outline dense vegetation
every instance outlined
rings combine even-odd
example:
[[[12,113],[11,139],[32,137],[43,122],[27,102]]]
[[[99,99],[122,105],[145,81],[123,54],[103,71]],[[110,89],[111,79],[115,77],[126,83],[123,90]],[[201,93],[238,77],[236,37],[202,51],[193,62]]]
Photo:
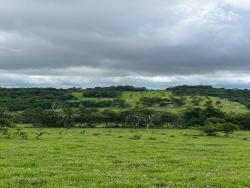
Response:
[[[85,97],[100,98],[113,98],[117,97],[121,95],[123,91],[144,91],[147,89],[143,87],[142,88],[138,88],[131,86],[112,86],[110,87],[102,87],[88,88],[83,92],[83,96]]]
[[[218,88],[214,88],[210,86],[187,86],[183,85],[185,86],[181,86],[170,88],[169,88],[166,90],[172,91],[174,94],[182,96],[187,96],[185,95],[194,96],[213,96],[222,98],[226,98],[232,101],[240,102],[241,103],[249,108],[250,108],[250,90],[246,89],[243,90],[239,89],[230,89]]]
[[[66,102],[72,100],[74,100],[74,97],[69,93],[71,93],[73,89],[63,90],[65,89],[43,88],[0,88],[0,107],[3,107],[11,111],[20,111],[25,109],[34,108],[40,108],[47,109],[63,107]]]
[[[235,114],[231,116],[224,113],[210,105],[203,109],[199,108],[195,108],[189,109],[180,114],[176,114],[168,112],[158,111],[146,109],[135,109],[120,111],[109,110],[107,109],[102,111],[97,109],[82,107],[78,109],[66,108],[61,111],[48,110],[44,110],[40,108],[34,109],[29,109],[12,116],[12,120],[17,123],[31,124],[35,127],[64,127],[68,128],[77,127],[101,127],[146,128],[195,128],[193,127],[200,128],[205,127],[209,124],[209,128],[216,127],[219,127],[222,132],[225,127],[232,124],[237,128],[237,124],[241,129],[250,130],[250,121],[249,114],[242,115],[237,115]],[[238,130],[232,126],[231,126],[232,130]],[[215,128],[214,133],[219,130]]]
[[[231,127],[231,129],[236,130],[235,125],[241,129],[246,130],[250,130],[250,119],[249,111],[237,103],[230,102],[230,100],[242,102],[247,100],[249,90],[234,90],[218,89],[207,86],[181,86],[167,89],[167,91],[159,90],[148,90],[144,88],[138,88],[130,86],[112,86],[112,87],[80,89],[75,88],[71,89],[35,88],[20,88],[10,89],[0,88],[0,95],[1,96],[0,103],[1,108],[0,126],[4,127],[19,123],[30,124],[36,127],[73,127],[77,126],[86,127],[126,127],[147,128],[151,127],[158,128],[170,127],[179,128],[186,128],[195,127],[203,130],[212,129],[216,132],[225,130],[225,127]],[[235,105],[241,106],[238,109],[244,109],[244,113],[237,109]],[[227,102],[222,98],[227,98]],[[238,111],[230,111],[235,109]]]

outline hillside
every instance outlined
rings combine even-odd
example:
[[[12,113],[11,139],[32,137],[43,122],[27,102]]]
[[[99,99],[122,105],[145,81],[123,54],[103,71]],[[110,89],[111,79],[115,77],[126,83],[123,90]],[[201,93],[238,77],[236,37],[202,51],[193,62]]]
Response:
[[[135,107],[151,109],[170,112],[177,113],[187,109],[194,106],[204,108],[207,103],[211,103],[222,111],[228,113],[232,112],[239,113],[245,113],[249,111],[246,106],[238,102],[234,102],[229,100],[225,98],[221,98],[212,96],[207,96],[195,95],[197,96],[184,95],[180,96],[175,94],[171,91],[161,90],[149,90],[143,91],[138,92],[132,91],[125,91],[121,93],[123,94],[117,98],[124,100],[129,106],[126,108],[133,108]],[[83,96],[82,92],[73,92],[72,94],[79,102],[88,101],[111,101],[115,99],[109,98],[89,98]],[[160,102],[144,103],[142,101],[143,98],[150,100],[151,99],[164,99],[169,100],[169,103],[161,105]],[[183,104],[177,105],[172,102],[173,99],[181,100]],[[104,107],[104,109],[109,108],[114,108],[112,107]],[[113,107],[116,109],[125,109],[121,108]]]
[[[143,88],[137,88],[129,86],[117,86],[119,87],[114,87],[82,89],[65,89],[43,88],[28,88],[10,89],[0,88],[0,106],[5,108],[10,111],[21,111],[32,108],[57,109],[68,107],[78,108],[82,106],[88,108],[96,108],[101,110],[110,109],[117,111],[134,108],[140,108],[177,113],[192,107],[197,107],[204,108],[207,104],[211,104],[222,111],[228,113],[234,112],[235,113],[246,113],[250,111],[247,107],[250,94],[250,90],[230,90],[213,88],[209,86],[181,86],[164,90],[151,90]]]

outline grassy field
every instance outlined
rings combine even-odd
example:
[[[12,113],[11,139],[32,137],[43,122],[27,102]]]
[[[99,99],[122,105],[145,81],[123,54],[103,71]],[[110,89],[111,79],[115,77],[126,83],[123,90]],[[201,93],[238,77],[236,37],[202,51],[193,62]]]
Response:
[[[141,130],[135,133],[128,129],[85,129],[85,134],[81,134],[82,129],[70,129],[67,134],[63,129],[44,129],[47,133],[38,140],[34,138],[38,129],[25,129],[29,136],[27,140],[17,137],[10,138],[0,137],[0,188],[21,188],[36,187],[51,188],[74,187],[105,187],[110,188],[114,187],[119,188],[152,187],[198,187],[202,188],[207,187],[217,187],[221,188],[226,187],[250,187],[250,132],[237,131],[234,135],[227,137],[223,136],[213,137],[202,136],[199,131],[189,130],[151,130],[148,132]],[[141,139],[132,139],[141,134]],[[15,128],[10,131],[14,132]]]

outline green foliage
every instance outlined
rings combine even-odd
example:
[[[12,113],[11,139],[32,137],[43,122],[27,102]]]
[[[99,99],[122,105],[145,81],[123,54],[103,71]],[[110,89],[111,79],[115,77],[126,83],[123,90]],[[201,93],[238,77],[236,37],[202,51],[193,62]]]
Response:
[[[27,140],[28,138],[28,133],[23,131],[22,130],[19,134],[19,136],[23,139]]]
[[[141,128],[145,128],[149,129],[150,127],[157,128],[166,127],[164,126],[179,128],[184,127],[203,126],[209,123],[218,124],[218,123],[231,122],[237,124],[233,121],[235,118],[230,121],[220,110],[210,105],[203,109],[199,108],[192,108],[179,115],[168,112],[151,110],[147,109],[135,109],[120,111],[115,111],[108,109],[102,111],[97,109],[92,109],[81,107],[80,109],[66,108],[60,111],[47,110],[39,109],[31,109],[23,111],[20,115],[23,122],[31,124],[36,127],[61,127],[70,128],[75,126],[88,127],[94,127],[98,124],[102,124],[102,126],[107,127],[119,128],[122,127]]]
[[[201,128],[204,132],[205,133],[209,136],[216,136],[219,131],[220,133],[221,129],[221,125],[215,124],[208,124],[206,125]]]
[[[140,97],[140,102],[142,105],[150,107],[154,105],[157,105],[161,107],[172,106],[179,106],[179,107],[184,105],[185,104],[184,99],[180,98],[173,98],[175,97],[168,98],[152,97],[142,97],[141,99]]]
[[[230,113],[232,114],[228,114],[226,118],[227,120],[228,121],[233,123],[234,124],[238,125],[240,129],[245,130],[250,130],[250,113],[244,114],[234,114]]]
[[[62,115],[62,120],[65,128],[69,128],[73,127],[76,121],[76,120],[79,116],[76,111],[71,108],[65,108],[64,110],[63,108]]]
[[[250,106],[250,90],[244,89],[246,90],[236,89],[230,89],[218,88],[214,88],[210,86],[189,86],[183,85],[185,86],[179,86],[167,89],[168,91],[172,91],[175,95],[184,96],[182,95],[197,96],[212,96],[222,98],[226,98],[232,101],[239,102],[249,108]],[[208,103],[212,101],[207,101]]]
[[[188,87],[172,88],[167,91],[159,90],[147,90],[144,88],[137,88],[129,86],[113,86],[111,87],[97,88],[82,90],[84,89],[53,89],[49,88],[11,89],[0,89],[7,97],[9,102],[19,99],[28,104],[22,111],[5,113],[4,117],[0,117],[0,125],[5,124],[9,126],[8,122],[32,124],[35,127],[64,127],[69,128],[74,126],[89,127],[101,126],[104,127],[136,127],[140,128],[151,127],[158,128],[165,127],[180,128],[184,127],[186,128],[196,126],[204,126],[209,118],[214,117],[222,119],[237,125],[242,129],[250,129],[250,115],[237,113],[233,114],[225,114],[224,111],[231,112],[229,111],[242,112],[246,109],[239,104],[230,102],[225,99],[221,99],[214,97],[209,97],[216,89],[209,87]],[[119,92],[120,94],[114,98],[97,97],[93,98],[78,98],[78,95],[88,90],[100,92]],[[28,101],[28,96],[31,100],[48,102],[49,106],[37,105],[40,108],[34,108],[33,101]],[[192,94],[190,97],[186,94]],[[182,90],[184,94],[180,94]],[[17,103],[17,109],[19,104]]]
[[[6,114],[6,112],[4,108],[0,108],[0,128],[3,127],[1,128],[6,127],[10,127],[11,125],[10,117]]]
[[[83,96],[85,97],[98,98],[114,98],[120,96],[122,91],[143,91],[147,89],[145,88],[136,88],[132,86],[112,86],[110,87],[102,87],[88,88],[83,92]]]
[[[35,133],[36,135],[35,139],[36,137],[36,139],[40,139],[42,135],[43,135],[47,132],[43,131],[42,131]]]
[[[66,90],[62,89],[46,88],[10,88],[12,89],[6,88],[0,88],[0,106],[4,107],[9,110],[12,111],[19,111],[27,109],[36,108],[50,109],[55,108],[59,108],[63,106],[65,102],[70,100],[74,100],[75,98],[71,95],[69,94],[73,91],[70,89]]]
[[[142,134],[138,131],[132,130],[131,132],[132,134],[133,135],[129,138],[134,140],[138,140],[142,139]]]
[[[233,123],[227,122],[225,120],[217,118],[210,118],[208,119],[207,119],[206,123],[201,129],[209,136],[215,136],[218,134],[216,133],[222,132],[226,134],[226,135],[231,134],[235,131],[239,130],[239,127]]]
[[[188,110],[184,112],[183,117],[183,123],[186,127],[195,126],[204,126],[208,118],[215,117],[215,118],[219,118],[223,119],[225,116],[225,114],[218,109],[212,106],[213,105],[209,105],[204,108],[205,109],[197,108],[198,107],[189,109]]]
[[[125,100],[121,99],[116,99],[112,100],[98,100],[100,101],[94,100],[89,100],[81,101],[79,104],[80,106],[88,108],[103,108],[107,107],[105,108],[118,107],[129,107],[129,106],[126,102]]]
[[[225,134],[231,134],[235,131],[239,130],[239,127],[236,125],[232,123],[228,122],[224,124],[223,125],[222,129]]]
[[[0,134],[5,135],[7,135],[9,130],[9,128],[7,127],[0,127]]]

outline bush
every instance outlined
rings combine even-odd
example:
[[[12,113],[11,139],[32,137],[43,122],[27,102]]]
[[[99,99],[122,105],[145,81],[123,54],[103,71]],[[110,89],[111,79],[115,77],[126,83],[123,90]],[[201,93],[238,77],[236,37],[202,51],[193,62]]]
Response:
[[[142,138],[142,135],[140,134],[134,134],[130,139],[138,140]]]
[[[219,131],[220,133],[221,127],[219,125],[215,124],[208,124],[204,126],[203,125],[202,129],[204,132],[205,133],[209,136],[216,136]]]
[[[231,134],[235,131],[239,130],[239,127],[236,125],[232,123],[228,122],[224,124],[223,123],[222,129],[224,133],[228,135],[229,134]]]
[[[206,125],[202,127],[202,130],[209,136],[215,136],[219,133],[217,132],[224,132],[226,135],[231,134],[235,131],[239,129],[240,128],[236,125],[229,122],[219,123],[214,123],[210,121],[206,124]]]
[[[148,140],[156,140],[156,138],[154,137],[149,137]]]
[[[0,108],[0,127],[10,127],[11,125],[10,118],[8,114],[6,112],[4,108]]]

